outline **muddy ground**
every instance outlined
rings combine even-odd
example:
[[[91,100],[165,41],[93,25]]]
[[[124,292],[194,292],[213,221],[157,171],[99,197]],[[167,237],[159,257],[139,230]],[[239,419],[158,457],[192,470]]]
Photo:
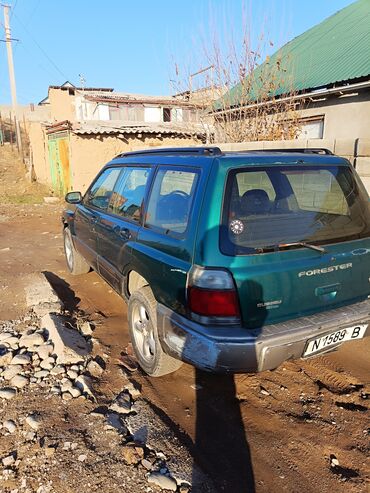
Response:
[[[129,374],[119,363],[120,352],[129,344],[124,303],[94,272],[75,278],[66,271],[63,254],[60,217],[61,205],[25,203],[15,198],[23,188],[32,196],[33,192],[22,182],[21,170],[9,189],[9,175],[2,170],[12,165],[12,157],[0,150],[0,292],[0,321],[21,320],[26,312],[24,289],[28,273],[44,272],[70,312],[91,321],[95,326],[94,336],[106,358],[107,368],[95,385],[99,403],[82,398],[65,402],[57,396],[50,396],[44,387],[22,390],[12,401],[0,401],[0,421],[13,418],[17,423],[17,431],[12,434],[0,433],[0,459],[17,449],[20,462],[14,477],[8,478],[9,483],[0,482],[0,492],[83,492],[92,491],[121,492],[161,491],[147,481],[148,470],[141,464],[128,465],[121,454],[126,440],[90,414],[97,405],[106,403],[121,391],[128,378],[140,391],[140,397],[177,438],[182,447],[194,458],[194,462],[209,478],[208,484],[200,482],[192,491],[238,493],[261,492],[345,492],[356,493],[368,491],[370,477],[368,412],[370,338],[345,345],[335,352],[311,360],[288,362],[277,369],[256,375],[225,376],[205,374],[185,364],[174,374],[156,379],[147,377],[139,371]],[[31,412],[42,412],[45,420],[42,436],[29,443],[24,440],[24,417]],[[45,443],[55,444],[55,454],[45,455]],[[76,450],[63,450],[64,442],[77,443]],[[153,462],[153,453],[144,449],[144,454]],[[77,460],[82,454],[87,456],[84,461]],[[26,202],[40,202],[34,198]]]

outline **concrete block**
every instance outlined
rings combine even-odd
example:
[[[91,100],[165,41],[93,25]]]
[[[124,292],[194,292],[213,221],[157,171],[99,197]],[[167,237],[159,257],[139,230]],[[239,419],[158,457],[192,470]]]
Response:
[[[54,343],[54,352],[57,356],[57,364],[73,364],[82,362],[89,352],[89,347],[86,341],[76,329],[67,328],[62,317],[54,314],[45,314],[41,320],[41,327],[47,330],[49,338]]]
[[[356,160],[356,170],[358,174],[362,177],[369,176],[370,178],[370,157],[357,157]]]
[[[334,153],[335,145],[335,139],[308,139],[307,143],[307,147],[312,148],[325,148],[330,150]]]
[[[32,308],[45,304],[49,306],[50,311],[60,311],[63,305],[62,303],[46,278],[44,274],[40,273],[28,275],[28,279],[26,279],[26,285],[25,289],[26,303],[27,307]]]
[[[336,155],[343,156],[354,156],[355,141],[353,138],[351,139],[335,139],[335,143],[334,152]]]
[[[358,142],[357,153],[358,156],[365,157],[370,157],[370,139],[366,139],[360,138]]]

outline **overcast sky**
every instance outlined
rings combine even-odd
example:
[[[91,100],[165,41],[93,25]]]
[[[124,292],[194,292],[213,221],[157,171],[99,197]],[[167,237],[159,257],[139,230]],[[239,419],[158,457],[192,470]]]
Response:
[[[170,81],[173,77],[175,63],[196,70],[202,66],[202,47],[217,29],[222,34],[233,32],[236,43],[242,31],[242,24],[248,24],[252,30],[252,40],[254,44],[261,33],[274,43],[273,50],[352,2],[351,0],[313,0],[309,2],[298,0],[100,0],[11,0],[12,10],[11,22],[12,37],[18,39],[13,45],[18,98],[19,104],[36,103],[46,96],[48,85],[59,85],[67,79],[76,85],[80,85],[80,73],[88,87],[112,87],[118,91],[149,94],[171,94]],[[0,43],[0,104],[9,103],[10,99],[5,43]],[[1,32],[4,39],[3,15],[1,11]]]

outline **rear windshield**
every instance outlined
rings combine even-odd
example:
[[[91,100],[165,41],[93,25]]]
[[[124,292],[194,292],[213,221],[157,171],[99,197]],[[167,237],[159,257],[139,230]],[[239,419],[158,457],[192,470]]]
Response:
[[[298,247],[290,243],[304,242],[316,245],[321,245],[370,236],[370,212],[367,194],[362,184],[349,166],[283,166],[275,165],[272,167],[240,169],[233,170],[229,173],[225,192],[223,217],[220,236],[221,252],[231,255],[258,253],[280,249],[286,247]]]

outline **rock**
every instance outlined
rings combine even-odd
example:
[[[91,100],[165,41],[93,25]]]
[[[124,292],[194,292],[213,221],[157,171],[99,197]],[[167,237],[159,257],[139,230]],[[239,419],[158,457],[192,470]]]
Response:
[[[40,346],[36,349],[37,353],[42,360],[46,359],[53,353],[54,349],[54,345],[50,343],[48,343]]]
[[[105,425],[107,429],[116,430],[120,433],[126,433],[127,429],[125,425],[122,421],[120,415],[119,415],[115,413],[107,413],[105,417],[106,418],[106,422],[107,424]]]
[[[335,467],[339,466],[339,460],[333,455],[332,454],[330,458],[331,460],[331,467]]]
[[[3,427],[8,430],[9,433],[13,433],[16,429],[16,423],[12,420],[7,420],[3,422]]]
[[[40,370],[34,373],[34,377],[39,378],[37,379],[42,379],[48,376],[49,375],[49,371],[45,369],[41,370]]]
[[[72,396],[73,398],[77,398],[81,396],[82,394],[81,390],[79,388],[75,387],[71,387],[68,391]]]
[[[31,357],[27,354],[16,354],[12,359],[10,363],[12,365],[27,365],[31,363]]]
[[[39,429],[41,422],[40,417],[36,414],[31,414],[27,416],[25,420],[28,425],[34,430],[36,431]]]
[[[161,474],[162,473],[156,472],[151,472],[148,478],[148,482],[154,484],[158,486],[162,489],[173,491],[177,491],[177,485],[176,481],[172,478]]]
[[[84,358],[89,352],[86,341],[77,330],[67,328],[64,323],[62,318],[56,315],[50,314],[46,314],[41,321],[42,327],[48,331],[49,337],[52,341],[54,345],[54,351],[57,356],[57,364],[69,364],[78,363],[84,360]]]
[[[51,446],[48,446],[44,448],[44,452],[46,457],[50,457],[54,455],[56,450],[55,447]]]
[[[50,373],[54,375],[59,375],[65,373],[65,367],[62,365],[57,365],[51,369]]]
[[[104,370],[103,369],[96,360],[92,360],[88,363],[87,367],[87,371],[94,377],[100,377]]]
[[[46,360],[42,360],[40,364],[40,367],[45,370],[51,370],[54,366],[54,361],[51,363],[52,362],[48,361],[49,359],[48,357]]]
[[[150,470],[151,470],[153,466],[152,467],[152,463],[148,460],[144,458],[144,459],[141,460],[141,463],[145,469]]]
[[[135,465],[139,463],[144,457],[144,451],[142,447],[136,446],[127,445],[122,448],[122,452],[123,458],[127,464],[131,465]]]
[[[140,390],[134,386],[130,381],[129,383],[125,385],[125,390],[127,390],[132,398],[133,399],[134,399],[138,398],[141,394]]]
[[[53,289],[44,275],[40,273],[41,274],[32,274],[28,276],[27,283],[27,287],[25,288],[26,300],[27,307],[32,307],[34,310],[36,306],[44,304],[54,307],[55,311],[60,311],[62,304],[57,295]]]
[[[27,441],[33,441],[36,435],[35,432],[31,431],[30,432],[26,432],[25,431],[24,436]]]
[[[73,386],[73,384],[69,379],[65,378],[66,379],[62,379],[61,384],[61,388],[62,392],[68,392]]]
[[[68,377],[72,379],[72,380],[76,380],[74,379],[78,378],[78,373],[75,371],[70,369],[70,370],[67,371],[67,373]]]
[[[85,321],[80,327],[79,325],[80,332],[85,336],[91,336],[93,332],[91,324],[87,321]]]
[[[13,337],[13,334],[10,332],[4,331],[6,332],[1,332],[0,335],[0,343],[4,341],[5,341],[11,337]]]
[[[61,390],[59,386],[54,385],[54,386],[51,387],[50,392],[53,394],[61,395],[59,394],[61,394]]]
[[[37,346],[40,346],[45,342],[43,336],[39,333],[35,332],[31,334],[26,334],[22,335],[18,342],[20,347],[24,347],[28,349],[31,349]]]
[[[13,454],[12,454],[8,456],[3,458],[2,461],[2,463],[5,467],[13,465],[15,461],[15,458]]]
[[[16,395],[16,391],[14,388],[6,387],[0,389],[0,398],[4,399],[9,400],[15,396]]]
[[[29,379],[27,377],[17,374],[10,380],[10,384],[15,387],[20,389],[25,387],[29,383]]]
[[[12,365],[3,371],[2,376],[5,378],[3,379],[9,380],[22,371],[23,367],[20,365]]]
[[[18,337],[14,336],[12,336],[11,338],[5,339],[7,340],[3,343],[12,349],[16,349],[19,347],[18,340],[19,342]]]
[[[87,455],[83,454],[82,454],[78,456],[78,461],[83,462],[87,459]]]
[[[9,365],[13,358],[13,352],[8,350],[8,349],[3,346],[1,346],[0,349],[0,366],[5,366]]]
[[[62,398],[64,401],[68,401],[73,399],[73,398],[70,392],[68,391],[62,393]]]
[[[75,386],[81,390],[81,391],[86,393],[91,396],[94,396],[93,392],[92,387],[91,379],[88,377],[84,375],[80,375],[75,381]]]
[[[109,407],[110,410],[121,414],[127,414],[132,410],[131,399],[130,394],[126,392],[120,392],[122,393],[118,394],[112,403]]]
[[[65,441],[67,442],[64,442],[63,446],[63,450],[70,450],[71,448],[71,442]]]
[[[182,484],[184,485],[180,485],[179,489],[179,493],[190,493],[191,489],[191,486],[190,485],[186,485]]]

